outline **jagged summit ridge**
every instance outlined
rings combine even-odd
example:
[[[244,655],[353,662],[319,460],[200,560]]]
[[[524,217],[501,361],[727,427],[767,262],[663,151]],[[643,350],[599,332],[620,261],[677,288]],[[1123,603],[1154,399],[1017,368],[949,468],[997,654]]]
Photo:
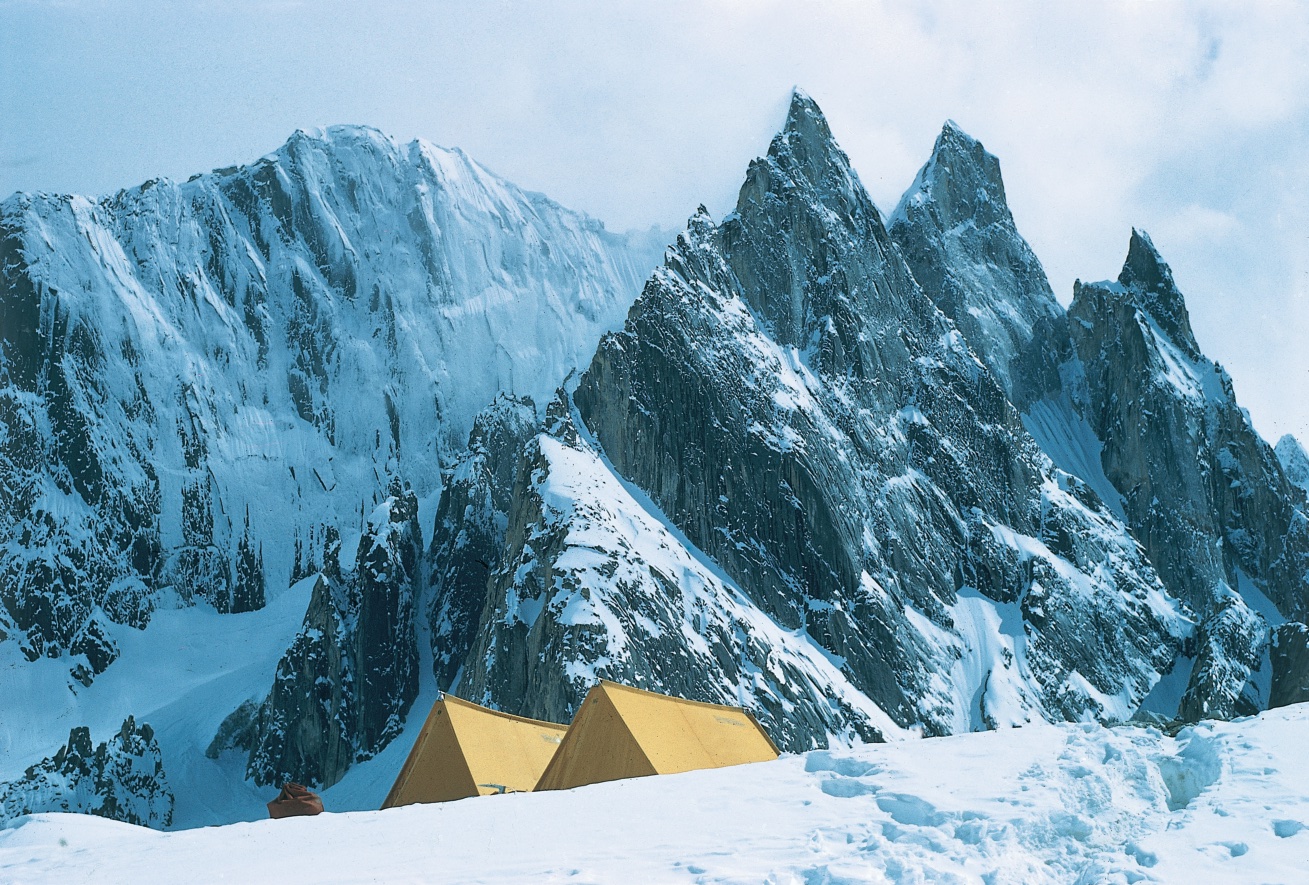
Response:
[[[754,256],[752,260],[731,264],[731,271],[737,275],[745,297],[783,344],[800,347],[805,357],[821,357],[815,350],[826,352],[841,362],[869,346],[847,341],[836,346],[822,319],[833,311],[829,269],[834,269],[838,243],[822,241],[829,231],[828,219],[835,220],[842,241],[857,236],[877,245],[865,259],[872,264],[883,264],[891,247],[879,214],[842,149],[834,141],[825,118],[815,101],[799,91],[793,97],[784,128],[772,139],[766,156],[750,162],[735,210],[722,221],[723,237],[737,239],[751,220],[767,219],[778,239],[774,242],[743,236],[740,245]],[[828,216],[821,221],[811,214],[785,220],[778,213],[785,204],[783,194],[805,193],[812,202],[823,207]],[[778,280],[763,282],[755,268],[763,266],[785,268]],[[814,245],[814,255],[799,255],[792,244],[797,237]],[[897,289],[887,290],[886,297],[897,298]]]
[[[803,179],[816,188],[838,199],[833,210],[857,213],[851,220],[857,223],[870,216],[880,219],[880,215],[867,196],[843,149],[835,141],[825,116],[816,102],[799,88],[793,92],[784,125],[772,140],[766,156],[752,161],[738,198],[738,213],[745,199],[752,201],[767,193],[769,177],[756,177],[756,167],[763,163],[775,174],[784,166],[788,169],[788,174]]]

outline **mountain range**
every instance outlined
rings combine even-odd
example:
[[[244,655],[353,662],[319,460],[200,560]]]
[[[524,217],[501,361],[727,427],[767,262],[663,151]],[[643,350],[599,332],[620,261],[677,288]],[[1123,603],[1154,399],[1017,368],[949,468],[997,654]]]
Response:
[[[891,214],[875,207],[814,101],[797,89],[780,132],[746,171],[735,209],[717,221],[701,206],[681,233],[611,234],[597,222],[503,181],[461,153],[352,126],[300,133],[262,160],[177,182],[155,181],[102,199],[18,193],[0,204],[0,778],[4,814],[75,809],[157,826],[190,826],[259,816],[267,788],[290,778],[323,789],[330,808],[377,808],[437,690],[518,714],[565,722],[597,678],[750,709],[785,751],[932,736],[1050,721],[1167,722],[1233,717],[1309,698],[1309,457],[1292,437],[1269,447],[1237,402],[1230,376],[1203,354],[1169,267],[1143,231],[1132,231],[1117,279],[1077,285],[1065,309],[1011,217],[998,160],[952,122]]]

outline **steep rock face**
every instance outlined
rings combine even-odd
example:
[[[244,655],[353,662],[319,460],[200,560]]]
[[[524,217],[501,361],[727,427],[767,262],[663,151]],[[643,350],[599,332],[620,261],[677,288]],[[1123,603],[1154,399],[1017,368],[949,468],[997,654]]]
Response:
[[[1191,718],[1251,711],[1267,701],[1266,630],[1284,617],[1299,618],[1304,601],[1304,522],[1291,508],[1304,498],[1277,475],[1277,467],[1237,406],[1225,373],[1204,358],[1194,337],[1185,303],[1167,267],[1144,235],[1135,232],[1118,282],[1082,288],[1067,317],[1050,296],[1043,273],[1012,224],[996,162],[973,140],[948,123],[929,160],[893,215],[890,230],[926,293],[956,320],[962,333],[1023,409],[1024,424],[1058,466],[1080,477],[1139,537],[1169,589],[1196,609],[1204,626],[1181,666],[1194,659],[1183,707],[1162,712]],[[1298,444],[1288,439],[1277,452],[1289,475],[1296,475]]]
[[[475,419],[466,454],[445,477],[427,560],[431,563],[429,617],[434,671],[441,690],[452,690],[471,645],[486,601],[489,578],[498,568],[521,452],[539,427],[535,406],[531,399],[501,396]]]
[[[374,756],[398,734],[418,690],[418,653],[415,629],[416,599],[420,585],[421,536],[416,495],[393,484],[390,496],[371,515],[368,528],[359,542],[353,570],[342,572],[333,565],[340,559],[339,543],[329,543],[326,570],[318,575],[302,630],[279,663],[270,693],[252,718],[249,707],[238,708],[223,724],[212,750],[236,747],[249,750],[248,774],[259,784],[277,784],[289,780],[311,785],[332,786],[354,762]]]
[[[1268,707],[1273,708],[1292,704],[1309,702],[1309,626],[1299,623],[1289,623],[1278,626],[1273,632],[1270,655],[1272,672]]]
[[[28,768],[21,779],[0,786],[0,811],[4,818],[47,812],[67,812],[91,814],[142,826],[162,828],[171,824],[174,798],[165,775],[160,751],[151,726],[143,722],[138,728],[133,717],[128,716],[118,733],[93,748],[89,731],[86,727],[73,728],[67,743],[52,756]]]
[[[887,228],[926,295],[953,320],[968,343],[996,377],[1021,413],[1025,427],[1058,468],[1082,478],[1120,520],[1124,517],[1118,491],[1105,475],[1100,456],[1103,444],[1085,419],[1086,395],[1082,366],[1073,357],[1065,310],[1056,301],[1040,262],[1016,228],[1006,197],[998,159],[950,121],[937,139],[932,154],[892,214]]]
[[[893,731],[917,726],[934,734],[1045,718],[1125,718],[1170,662],[1188,628],[1136,544],[1080,480],[1054,469],[1032,441],[1001,389],[913,279],[814,103],[797,93],[785,127],[764,158],[751,164],[736,210],[718,228],[703,212],[695,216],[637,302],[622,333],[606,336],[574,393],[581,433],[593,435],[617,474],[667,522],[689,557],[703,556],[764,617],[783,631],[782,648],[813,642],[840,669],[841,679],[885,714]],[[533,495],[516,494],[502,567],[483,621],[483,637],[468,659],[469,679],[511,710],[524,697],[551,697],[552,709],[565,709],[579,697],[568,679],[529,684],[542,649],[565,643],[586,663],[571,670],[582,675],[614,658],[604,637],[620,632],[601,616],[589,619],[585,642],[570,631],[569,610],[551,607],[560,571],[583,555]],[[625,661],[661,660],[670,655],[666,631],[651,656],[639,631],[621,623]],[[521,483],[558,473],[545,435],[519,473]],[[793,749],[827,741],[831,723],[818,716],[784,737]],[[585,525],[618,523],[640,537],[642,527],[613,514],[587,517]],[[599,560],[634,558],[595,543]],[[631,675],[654,679],[653,664],[632,664]],[[531,599],[530,618],[513,614]]]
[[[0,607],[28,657],[71,655],[85,679],[113,661],[112,624],[144,627],[157,600],[207,600],[221,611],[246,611],[289,582],[296,560],[319,562],[325,526],[347,531],[386,494],[379,476],[403,475],[426,497],[436,492],[441,468],[463,444],[475,414],[503,389],[547,397],[572,367],[590,355],[602,331],[617,326],[658,253],[648,236],[624,239],[542,197],[502,181],[461,153],[418,142],[403,146],[368,128],[340,127],[296,136],[251,166],[223,169],[180,184],[158,180],[104,199],[18,194],[0,203],[0,473]]]
[[[1102,462],[1106,476],[1120,492],[1126,517],[1166,584],[1202,617],[1200,659],[1181,711],[1184,717],[1229,716],[1267,704],[1267,697],[1251,679],[1266,651],[1268,620],[1303,619],[1309,606],[1309,521],[1295,503],[1304,499],[1289,483],[1271,448],[1257,435],[1236,402],[1229,375],[1199,352],[1182,298],[1169,269],[1145,235],[1134,231],[1123,271],[1117,282],[1078,285],[1068,317],[1074,351],[1086,380],[1085,417],[1103,443]]]
[[[491,577],[489,595],[460,689],[469,697],[538,718],[567,722],[595,680],[605,678],[696,700],[749,706],[780,745],[803,749],[838,739],[880,739],[903,731],[852,684],[835,659],[802,630],[784,628],[762,610],[658,512],[641,491],[626,484],[580,431],[568,396],[563,392],[550,406],[543,431],[529,441],[518,472],[503,556]]]
[[[1050,339],[1044,328],[1060,322],[1064,312],[1056,300],[1040,262],[1017,230],[1006,197],[998,160],[952,122],[947,123],[938,137],[931,156],[888,220],[888,230],[921,288],[954,323],[1020,409],[1058,386],[1057,358],[1044,347]]]

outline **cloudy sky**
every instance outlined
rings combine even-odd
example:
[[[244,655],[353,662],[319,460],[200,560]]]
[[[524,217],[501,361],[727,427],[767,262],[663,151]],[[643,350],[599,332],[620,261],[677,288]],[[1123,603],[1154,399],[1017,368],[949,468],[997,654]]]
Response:
[[[1309,439],[1309,4],[1132,2],[1098,4],[801,2],[521,2],[390,4],[232,0],[188,3],[0,0],[0,196],[19,189],[104,193],[156,176],[179,177],[255,158],[277,147],[294,129],[340,122],[369,123],[395,136],[460,146],[501,175],[599,217],[613,228],[680,225],[700,201],[718,215],[729,210],[748,160],[765,150],[795,84],[816,98],[880,208],[889,212],[927,155],[942,121],[951,117],[1001,158],[1013,212],[1066,304],[1074,280],[1116,277],[1132,225],[1149,230],[1187,294],[1198,339],[1234,376],[1239,397],[1267,438],[1290,432]]]

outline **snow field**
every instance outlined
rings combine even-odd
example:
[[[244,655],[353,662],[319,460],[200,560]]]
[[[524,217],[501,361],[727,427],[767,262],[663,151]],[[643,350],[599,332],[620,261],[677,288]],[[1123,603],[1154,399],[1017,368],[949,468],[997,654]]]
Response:
[[[0,832],[0,880],[11,883],[242,881],[503,883],[512,881],[758,883],[1188,883],[1302,883],[1309,866],[1309,782],[1299,769],[1309,704],[1230,723],[1204,723],[1169,738],[1150,728],[1048,725],[784,757],[776,762],[603,784],[567,792],[513,795],[440,804],[162,833],[96,818],[56,814],[20,818]]]

